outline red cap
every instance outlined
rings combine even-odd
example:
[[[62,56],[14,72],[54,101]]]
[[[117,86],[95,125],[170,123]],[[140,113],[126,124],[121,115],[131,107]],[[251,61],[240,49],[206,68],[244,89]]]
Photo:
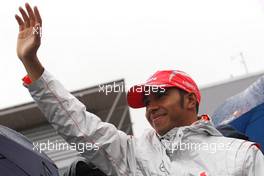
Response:
[[[185,91],[189,93],[194,93],[196,96],[198,103],[200,103],[201,97],[200,91],[199,91],[198,87],[194,81],[189,75],[182,71],[176,70],[166,70],[164,71],[158,71],[148,79],[145,83],[137,85],[134,86],[129,89],[127,96],[128,105],[133,108],[140,108],[145,106],[143,100],[145,92],[145,87],[161,88],[176,87]]]

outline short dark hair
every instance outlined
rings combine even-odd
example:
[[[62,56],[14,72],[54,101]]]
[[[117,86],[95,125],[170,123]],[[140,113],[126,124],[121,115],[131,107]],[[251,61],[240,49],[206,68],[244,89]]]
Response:
[[[180,98],[180,104],[183,109],[184,106],[184,95],[188,94],[188,92],[182,89],[177,88],[178,92],[179,90]],[[196,114],[198,114],[199,110],[199,104],[197,100],[196,102]]]

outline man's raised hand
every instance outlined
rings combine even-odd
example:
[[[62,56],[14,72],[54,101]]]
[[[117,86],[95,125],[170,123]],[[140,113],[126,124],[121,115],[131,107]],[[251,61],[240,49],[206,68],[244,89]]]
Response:
[[[41,32],[42,22],[40,14],[36,6],[32,11],[32,9],[28,3],[26,3],[25,6],[26,11],[22,7],[18,7],[22,17],[16,14],[15,16],[17,23],[18,21],[19,28],[19,32],[17,42],[17,54],[20,59],[24,65],[32,81],[33,81],[39,78],[39,77],[42,73],[44,69],[40,63],[37,57],[37,51],[40,45],[41,41]]]
[[[19,33],[17,43],[17,53],[18,57],[22,60],[27,59],[31,59],[35,56],[38,49],[40,45],[41,39],[40,41],[41,35],[41,30],[42,22],[41,17],[37,8],[38,7],[34,7],[34,12],[28,3],[25,4],[26,12],[22,7],[18,7],[21,14],[22,18],[18,15],[14,15],[19,25]]]

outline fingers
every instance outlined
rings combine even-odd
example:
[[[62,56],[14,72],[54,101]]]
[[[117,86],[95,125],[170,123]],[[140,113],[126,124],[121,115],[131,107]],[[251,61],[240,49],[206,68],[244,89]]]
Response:
[[[16,14],[15,17],[19,25],[20,30],[24,30],[22,29],[29,27],[33,27],[37,24],[41,24],[39,25],[42,26],[42,20],[39,12],[37,7],[35,6],[33,11],[31,7],[27,2],[25,5],[26,11],[21,7],[19,7],[19,10],[22,16],[22,18]]]
[[[36,22],[40,24],[41,27],[42,25],[42,20],[39,12],[37,7],[35,5],[34,10],[34,11]]]
[[[30,21],[28,16],[22,7],[19,7],[19,10],[22,16],[24,21],[25,27],[29,27],[30,25]]]
[[[22,19],[16,14],[15,17],[18,23],[19,27],[19,31],[22,31],[24,28],[24,23]]]
[[[34,26],[35,24],[35,16],[32,9],[28,3],[25,4],[25,5],[27,12],[29,16],[30,26]]]

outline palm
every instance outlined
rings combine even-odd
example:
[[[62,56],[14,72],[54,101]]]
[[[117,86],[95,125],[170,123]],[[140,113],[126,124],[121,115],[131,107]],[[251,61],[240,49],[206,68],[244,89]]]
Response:
[[[33,34],[34,30],[32,27],[19,32],[18,38],[17,41],[17,54],[19,58],[21,58],[29,56],[36,53],[40,45],[40,39]]]
[[[41,42],[40,37],[41,39],[41,18],[38,11],[36,7],[34,8],[34,12],[28,4],[26,4],[27,14],[22,8],[18,8],[22,15],[23,19],[24,20],[17,15],[15,16],[17,21],[19,25],[19,32],[17,42],[17,54],[18,56],[21,60],[26,59],[30,59],[34,58],[39,47]]]

